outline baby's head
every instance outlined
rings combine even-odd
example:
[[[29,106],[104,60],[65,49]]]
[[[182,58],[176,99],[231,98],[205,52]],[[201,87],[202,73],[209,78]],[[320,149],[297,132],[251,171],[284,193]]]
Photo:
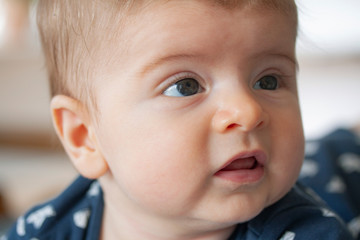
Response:
[[[297,28],[296,6],[291,0],[266,0],[212,1],[208,0],[168,1],[87,1],[54,1],[40,1],[39,20],[54,97],[51,104],[55,128],[66,150],[79,172],[88,178],[98,178],[103,189],[105,202],[104,231],[114,233],[114,229],[137,229],[139,234],[151,235],[158,239],[176,235],[185,239],[207,233],[228,235],[234,224],[249,220],[285,195],[296,181],[303,158],[303,137],[296,82],[297,65],[295,51]]]

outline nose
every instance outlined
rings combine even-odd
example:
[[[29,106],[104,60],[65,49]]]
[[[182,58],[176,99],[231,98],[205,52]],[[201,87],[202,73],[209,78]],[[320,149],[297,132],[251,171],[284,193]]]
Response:
[[[241,91],[242,92],[231,90],[231,92],[224,93],[223,96],[217,99],[217,109],[213,116],[212,123],[212,127],[218,132],[224,132],[230,129],[237,128],[244,132],[249,132],[255,129],[258,129],[265,126],[268,121],[268,114],[265,112],[261,103],[251,91],[247,92]]]

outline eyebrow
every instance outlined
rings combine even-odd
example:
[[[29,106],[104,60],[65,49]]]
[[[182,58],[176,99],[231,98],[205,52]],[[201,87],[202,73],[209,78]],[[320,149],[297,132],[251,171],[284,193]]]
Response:
[[[182,59],[194,59],[199,58],[199,55],[193,54],[172,54],[172,55],[161,57],[149,63],[143,67],[139,73],[141,77],[145,76],[147,73],[152,71],[158,67],[159,66],[167,62],[169,62],[176,61]],[[285,54],[272,54],[270,55],[284,58],[293,63],[297,71],[299,70],[299,64],[297,60]]]
[[[192,59],[199,58],[199,56],[195,54],[174,54],[172,55],[161,57],[149,63],[143,67],[139,73],[142,77],[143,76],[147,73],[152,71],[159,66],[167,62],[171,62],[176,61],[182,59]]]

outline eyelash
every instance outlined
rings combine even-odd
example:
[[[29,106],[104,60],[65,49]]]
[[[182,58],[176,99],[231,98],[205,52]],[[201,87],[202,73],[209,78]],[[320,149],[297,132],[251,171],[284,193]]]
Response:
[[[188,72],[183,72],[185,73],[180,73],[176,74],[172,77],[171,77],[170,81],[171,81],[169,85],[168,83],[168,87],[172,85],[181,80],[188,78],[192,78],[196,80],[200,83],[200,82],[198,78],[195,74]]]

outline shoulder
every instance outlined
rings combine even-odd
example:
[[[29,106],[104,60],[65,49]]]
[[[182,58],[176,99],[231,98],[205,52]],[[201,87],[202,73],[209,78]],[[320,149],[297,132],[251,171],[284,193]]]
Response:
[[[324,202],[314,193],[309,189],[297,184],[284,198],[266,209],[257,217],[248,223],[248,230],[251,234],[260,238],[261,239],[285,239],[289,240],[296,239],[325,239],[329,240],[336,239],[340,240],[345,239],[353,239],[342,220],[332,211],[328,208]]]
[[[41,240],[52,239],[84,239],[87,229],[90,224],[94,225],[93,232],[100,231],[100,223],[94,223],[94,221],[101,221],[101,217],[95,215],[102,215],[103,204],[102,193],[99,182],[79,177],[61,194],[56,198],[50,201],[35,207],[22,216],[18,218],[8,235],[1,238],[10,240],[15,239],[37,239]]]

